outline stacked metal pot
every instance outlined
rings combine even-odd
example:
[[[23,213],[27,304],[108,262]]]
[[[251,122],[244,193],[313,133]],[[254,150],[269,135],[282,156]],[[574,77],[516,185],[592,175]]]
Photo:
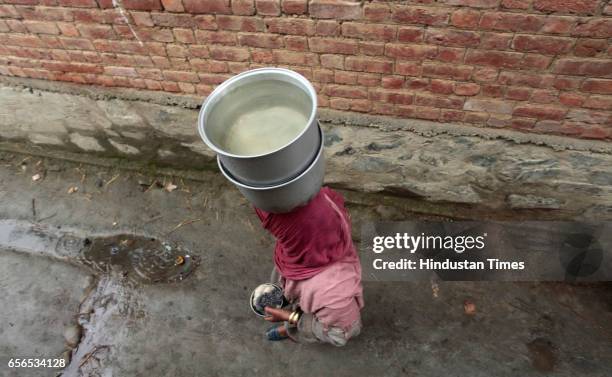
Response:
[[[325,166],[323,150],[323,134],[316,117],[317,109],[316,92],[308,80],[294,71],[277,68],[263,68],[245,72],[231,78],[219,85],[205,100],[200,111],[198,122],[199,133],[206,145],[216,152],[218,165],[224,176],[237,187],[240,191],[254,206],[267,212],[284,213],[308,202],[320,189],[323,182]],[[229,148],[228,138],[235,137],[230,130],[236,112],[243,112],[262,98],[267,98],[267,104],[271,101],[288,102],[301,110],[296,130],[287,141],[268,150],[259,148],[258,153],[238,153]],[[264,143],[268,140],[252,138],[249,143]],[[262,127],[262,124],[243,124],[242,127]],[[274,137],[275,134],[260,134],[259,137]],[[274,125],[279,121],[282,126],[283,119],[276,119]],[[292,119],[294,126],[296,119]]]

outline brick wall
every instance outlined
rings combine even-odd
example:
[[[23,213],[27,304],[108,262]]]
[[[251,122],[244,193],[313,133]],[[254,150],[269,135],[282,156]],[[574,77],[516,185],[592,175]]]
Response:
[[[0,0],[0,74],[80,83],[206,95],[219,83],[238,72],[264,66],[284,66],[300,72],[312,81],[319,93],[320,105],[337,109],[440,121],[469,123],[478,126],[513,128],[530,132],[558,134],[584,138],[612,139],[612,6],[603,0],[436,0],[390,1],[271,0]]]

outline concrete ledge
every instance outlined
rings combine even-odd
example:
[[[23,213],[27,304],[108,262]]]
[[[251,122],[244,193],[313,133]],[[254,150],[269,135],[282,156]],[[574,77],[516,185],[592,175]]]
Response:
[[[583,217],[601,219],[612,219],[612,146],[608,143],[420,121],[378,117],[327,110],[319,113],[326,133],[327,183],[337,187],[360,192],[379,193],[403,197],[418,202],[457,206],[468,210],[505,212],[523,210],[545,211],[552,218]],[[76,154],[85,152],[92,156],[121,159],[188,170],[214,169],[214,155],[198,137],[196,127],[198,98],[128,90],[104,89],[36,80],[5,80],[5,86],[0,87],[0,137],[5,150],[17,143],[30,151],[60,151]]]

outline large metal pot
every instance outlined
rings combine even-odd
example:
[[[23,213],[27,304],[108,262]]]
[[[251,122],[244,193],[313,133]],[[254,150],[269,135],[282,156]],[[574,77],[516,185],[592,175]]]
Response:
[[[267,212],[278,213],[286,213],[299,206],[305,204],[318,193],[323,183],[325,168],[323,133],[321,129],[317,127],[319,135],[319,145],[318,152],[315,158],[306,169],[300,175],[289,181],[281,184],[266,187],[254,186],[248,186],[236,180],[223,165],[219,155],[217,159],[219,168],[225,177],[231,182],[238,187],[239,190],[254,206]]]
[[[203,141],[218,154],[218,158],[225,168],[237,181],[250,186],[268,186],[290,181],[306,169],[318,151],[319,134],[316,116],[317,108],[316,92],[308,80],[294,71],[278,68],[263,68],[245,72],[231,78],[219,85],[206,99],[199,114],[198,129]],[[255,154],[234,153],[228,150],[227,141],[231,131],[232,117],[245,112],[245,108],[250,106],[257,110],[257,103],[267,99],[268,103],[284,101],[299,111],[300,116],[288,120],[293,121],[292,130],[296,130],[295,135],[285,143],[270,150]],[[257,139],[256,143],[265,143],[266,140]],[[253,124],[254,127],[265,126],[260,124]],[[254,147],[260,145],[253,143]]]

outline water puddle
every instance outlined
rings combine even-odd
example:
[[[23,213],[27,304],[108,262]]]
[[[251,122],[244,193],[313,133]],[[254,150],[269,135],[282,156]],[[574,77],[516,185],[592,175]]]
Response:
[[[107,237],[85,238],[85,248],[83,254],[86,263],[104,271],[114,268],[120,269],[126,277],[144,283],[165,283],[182,281],[195,269],[197,262],[190,252],[180,246],[152,238],[128,234],[122,234]]]

